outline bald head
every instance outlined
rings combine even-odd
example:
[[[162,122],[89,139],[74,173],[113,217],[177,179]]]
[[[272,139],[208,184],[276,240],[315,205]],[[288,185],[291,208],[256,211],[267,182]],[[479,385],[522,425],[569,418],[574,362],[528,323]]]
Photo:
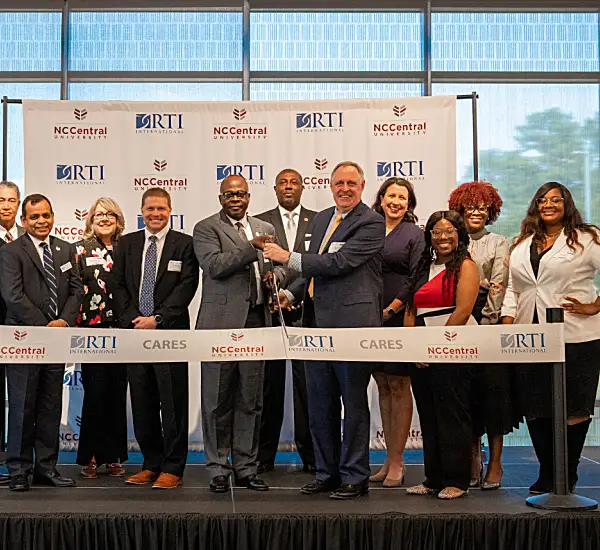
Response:
[[[244,177],[237,175],[232,175],[227,177],[221,182],[219,199],[224,212],[228,216],[233,219],[238,220],[243,219],[249,206],[250,196],[248,184]]]

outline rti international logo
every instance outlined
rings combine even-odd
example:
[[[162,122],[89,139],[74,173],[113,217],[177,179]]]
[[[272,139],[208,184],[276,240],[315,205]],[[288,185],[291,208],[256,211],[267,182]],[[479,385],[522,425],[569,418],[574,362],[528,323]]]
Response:
[[[185,231],[184,222],[184,214],[170,214],[170,220],[169,225],[170,229],[178,231]],[[138,230],[145,229],[146,226],[142,215],[138,213],[137,220],[137,226]]]
[[[329,161],[325,156],[320,158],[315,158],[313,162],[313,169],[312,174],[303,177],[303,182],[306,190],[315,190],[328,188],[330,184],[329,169]]]
[[[455,330],[445,330],[444,335],[445,342],[442,344],[427,345],[427,351],[429,359],[442,361],[447,360],[471,360],[476,359],[479,355],[479,348],[476,346],[467,346],[459,344],[459,333]]]
[[[84,229],[84,225],[89,212],[84,208],[76,208],[73,212],[73,218],[75,222],[62,223],[58,223],[54,226],[53,231],[54,235],[63,239],[69,242],[76,242],[83,239]]]
[[[378,181],[380,183],[386,179],[392,177],[400,177],[412,182],[415,181],[421,181],[425,179],[424,166],[424,160],[404,160],[402,161],[377,161],[377,167],[376,169]]]
[[[107,139],[108,133],[108,126],[104,123],[94,123],[88,120],[88,113],[87,108],[75,108],[72,113],[72,119],[68,121],[59,123],[54,126],[53,131],[54,139],[69,140],[103,140]]]
[[[169,163],[166,159],[154,159],[147,173],[134,177],[134,191],[145,191],[150,188],[162,188],[171,193],[175,191],[187,191],[188,179],[186,175],[172,173]]]
[[[327,354],[335,352],[335,347],[333,337],[326,335],[314,335],[303,334],[299,335],[288,335],[288,347],[290,351],[301,351],[316,354]]]
[[[217,184],[220,184],[226,177],[234,175],[240,175],[245,178],[249,185],[265,185],[265,165],[261,164],[220,164],[216,166],[216,176]]]
[[[427,120],[420,117],[412,116],[409,109],[404,105],[394,105],[391,110],[389,118],[382,120],[375,121],[373,124],[373,133],[374,137],[414,137],[426,135],[428,130],[427,125]]]
[[[102,355],[117,354],[117,336],[95,335],[87,335],[72,335],[70,342],[70,354],[87,356],[94,355]]]
[[[295,125],[297,133],[334,132],[344,132],[344,113],[337,111],[333,112],[304,112],[295,114]]]
[[[180,113],[136,113],[135,117],[135,130],[136,134],[143,134],[179,135],[184,134],[184,115]]]
[[[88,187],[97,185],[101,185],[105,183],[105,165],[61,164],[56,164],[56,183],[60,185],[79,186],[84,186]]]
[[[500,334],[501,354],[543,354],[547,353],[544,333],[513,333],[511,334]]]
[[[251,116],[246,107],[232,108],[231,121],[216,124],[213,128],[213,139],[218,140],[265,140],[268,136],[268,131],[267,126],[263,123],[250,120]]]
[[[265,346],[242,345],[240,344],[244,337],[244,331],[232,331],[229,336],[229,338],[232,343],[223,345],[213,345],[211,348],[212,357],[217,358],[227,358],[250,357],[260,357],[264,356]]]
[[[38,360],[44,358],[46,354],[46,348],[44,344],[32,343],[28,343],[28,333],[26,329],[17,328],[13,333],[14,342],[7,344],[2,343],[0,346],[0,359],[4,363],[10,363],[16,360]]]

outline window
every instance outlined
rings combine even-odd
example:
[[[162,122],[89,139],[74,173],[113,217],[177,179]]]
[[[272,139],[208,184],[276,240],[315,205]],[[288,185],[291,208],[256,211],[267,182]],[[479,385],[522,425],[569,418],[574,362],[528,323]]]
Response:
[[[242,14],[233,12],[74,12],[71,16],[71,71],[231,71],[242,70]]]
[[[400,83],[305,83],[287,82],[285,83],[257,83],[251,84],[251,100],[306,100],[329,99],[365,98],[386,98],[416,96],[421,95],[422,84]]]
[[[61,12],[0,12],[0,35],[2,39],[0,43],[0,71],[59,71],[61,64]]]
[[[170,83],[145,82],[131,83],[74,83],[70,85],[70,99],[77,100],[99,100],[148,101],[241,101],[242,94],[241,83]]]
[[[421,15],[416,13],[384,13],[380,12],[364,13],[258,13],[251,13],[251,69],[255,71],[417,71],[422,70]]]

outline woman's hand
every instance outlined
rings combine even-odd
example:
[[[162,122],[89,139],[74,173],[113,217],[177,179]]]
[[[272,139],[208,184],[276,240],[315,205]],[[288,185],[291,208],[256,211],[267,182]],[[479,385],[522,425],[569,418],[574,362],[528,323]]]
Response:
[[[429,365],[428,363],[420,362],[416,362],[415,365],[419,368],[424,368],[429,367]]]
[[[570,303],[564,303],[560,306],[568,313],[587,316],[592,316],[598,314],[600,311],[600,306],[596,302],[592,303],[581,303],[578,299],[571,297],[565,297],[564,299]]]

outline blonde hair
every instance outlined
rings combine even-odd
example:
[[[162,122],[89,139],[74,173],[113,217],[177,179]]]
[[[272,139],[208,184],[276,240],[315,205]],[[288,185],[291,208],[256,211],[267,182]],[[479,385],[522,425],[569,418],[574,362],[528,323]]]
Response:
[[[125,228],[125,219],[122,210],[114,199],[107,197],[101,197],[94,202],[91,207],[86,218],[84,233],[84,238],[87,239],[94,236],[93,223],[93,217],[99,205],[108,211],[114,213],[117,218],[116,222],[117,224],[117,228],[114,236],[114,240],[118,240],[123,233]]]
[[[337,170],[343,167],[351,167],[355,168],[358,172],[361,178],[361,183],[365,181],[364,171],[361,166],[357,163],[352,161],[342,161],[335,166],[331,174],[331,181],[333,181],[334,176]]]

